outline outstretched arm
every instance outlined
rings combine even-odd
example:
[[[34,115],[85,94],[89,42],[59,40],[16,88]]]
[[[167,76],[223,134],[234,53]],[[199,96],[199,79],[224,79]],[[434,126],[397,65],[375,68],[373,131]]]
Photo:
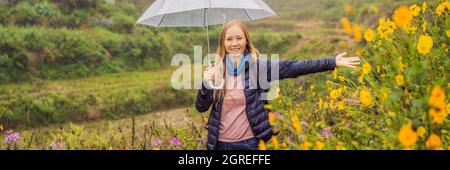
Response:
[[[280,78],[279,79],[291,78],[295,78],[301,75],[303,75],[320,72],[331,70],[333,70],[336,66],[335,58],[323,58],[321,59],[314,59],[299,61],[280,61],[279,66],[279,74]]]
[[[360,64],[360,57],[351,57],[345,58],[346,53],[342,53],[334,57],[317,59],[313,59],[300,61],[291,60],[275,61],[270,61],[270,63],[267,63],[268,70],[269,81],[279,80],[287,78],[295,78],[301,75],[303,75],[320,72],[332,70],[336,67],[343,67],[356,68],[355,66]],[[271,69],[278,69],[279,72],[278,77],[270,77]]]

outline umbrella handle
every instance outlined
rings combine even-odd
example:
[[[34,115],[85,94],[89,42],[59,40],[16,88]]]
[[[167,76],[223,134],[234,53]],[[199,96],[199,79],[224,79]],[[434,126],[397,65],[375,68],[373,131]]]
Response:
[[[209,86],[213,88],[214,89],[222,89],[224,85],[225,80],[223,79],[222,78],[221,84],[218,86],[214,86],[214,83],[211,81],[208,82]]]

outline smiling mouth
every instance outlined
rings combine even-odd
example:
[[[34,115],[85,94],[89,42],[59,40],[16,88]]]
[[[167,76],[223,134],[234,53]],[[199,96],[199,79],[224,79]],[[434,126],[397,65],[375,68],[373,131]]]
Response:
[[[231,48],[233,49],[229,49],[234,52],[239,52],[240,50],[240,48]]]

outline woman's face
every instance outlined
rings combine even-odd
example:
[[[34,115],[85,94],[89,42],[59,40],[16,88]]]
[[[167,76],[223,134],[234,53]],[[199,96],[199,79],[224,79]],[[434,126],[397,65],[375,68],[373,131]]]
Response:
[[[238,56],[244,54],[244,52],[246,47],[246,43],[247,41],[244,33],[240,28],[240,27],[235,25],[235,26],[230,27],[226,32],[225,36],[225,40],[224,44],[225,44],[226,53],[231,55],[232,56]]]

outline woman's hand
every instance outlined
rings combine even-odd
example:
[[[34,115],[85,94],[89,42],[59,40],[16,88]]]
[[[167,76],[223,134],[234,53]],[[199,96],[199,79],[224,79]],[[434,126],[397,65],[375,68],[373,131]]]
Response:
[[[213,80],[214,78],[214,66],[208,66],[204,72],[204,80],[207,82],[209,82]]]
[[[339,67],[346,67],[353,68],[355,69],[357,65],[361,65],[360,64],[361,59],[358,57],[350,57],[344,58],[344,56],[348,53],[344,52],[336,56],[336,66]]]

